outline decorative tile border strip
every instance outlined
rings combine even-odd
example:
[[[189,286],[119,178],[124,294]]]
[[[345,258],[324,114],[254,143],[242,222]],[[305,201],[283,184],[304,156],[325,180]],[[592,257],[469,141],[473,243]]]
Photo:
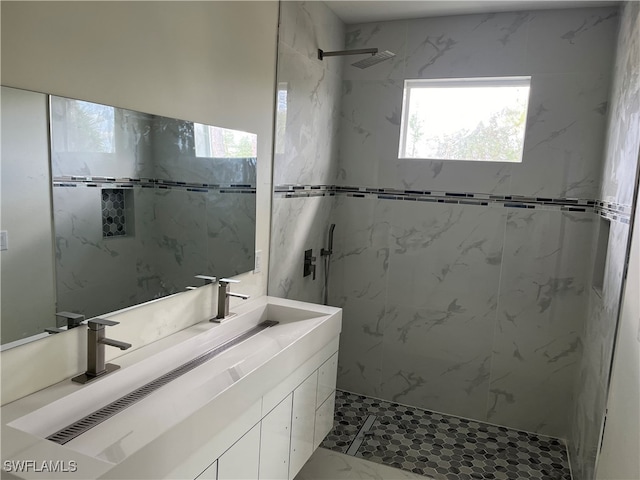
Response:
[[[336,192],[336,186],[332,185],[279,185],[274,187],[274,193],[278,196],[284,198],[301,198],[312,197],[335,196]]]
[[[105,188],[133,188],[174,189],[205,193],[212,191],[223,193],[243,193],[256,194],[256,186],[249,184],[222,184],[194,183],[168,180],[147,178],[124,178],[93,176],[59,176],[53,178],[53,187],[82,187]]]
[[[597,201],[593,211],[601,217],[613,221],[615,221],[629,225],[631,216],[631,207],[629,206],[598,201]]]
[[[279,198],[301,198],[339,195],[360,198],[374,198],[390,200],[486,206],[494,206],[508,208],[531,209],[595,213],[605,218],[628,224],[631,210],[630,206],[589,199],[541,197],[535,196],[507,195],[497,195],[480,193],[421,190],[405,190],[390,188],[380,188],[349,186],[321,185],[277,185],[274,189],[275,196]]]

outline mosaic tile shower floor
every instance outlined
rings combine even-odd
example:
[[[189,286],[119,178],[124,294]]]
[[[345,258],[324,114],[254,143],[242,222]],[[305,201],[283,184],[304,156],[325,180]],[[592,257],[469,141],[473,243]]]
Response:
[[[565,444],[560,440],[405,406],[337,390],[334,427],[321,446],[345,454],[368,416],[374,414],[377,418],[355,456],[440,480],[490,479],[503,480],[538,479],[550,480],[554,479],[571,480]]]

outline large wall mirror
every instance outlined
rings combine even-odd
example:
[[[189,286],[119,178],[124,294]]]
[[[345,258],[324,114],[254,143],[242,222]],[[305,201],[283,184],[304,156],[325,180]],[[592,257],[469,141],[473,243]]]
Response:
[[[68,324],[57,312],[74,312],[88,318],[182,291],[187,287],[203,285],[193,276],[203,274],[228,277],[254,269],[255,236],[257,138],[254,134],[44,94],[2,87],[1,253],[1,343],[5,349],[29,339],[47,337],[46,331]]]

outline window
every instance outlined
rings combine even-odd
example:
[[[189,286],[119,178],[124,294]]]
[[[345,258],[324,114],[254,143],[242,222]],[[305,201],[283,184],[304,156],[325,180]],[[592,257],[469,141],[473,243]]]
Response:
[[[522,162],[522,157],[531,77],[500,77],[496,78],[477,78],[405,80],[399,158],[511,162]]]
[[[257,154],[257,136],[254,134],[196,123],[194,123],[195,151],[197,157],[226,158],[256,158]]]

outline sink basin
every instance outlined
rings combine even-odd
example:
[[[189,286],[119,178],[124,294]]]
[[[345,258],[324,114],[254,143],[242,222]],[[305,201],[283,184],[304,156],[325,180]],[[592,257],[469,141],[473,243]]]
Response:
[[[277,321],[277,325],[265,329],[215,356],[66,443],[63,447],[111,464],[118,464],[158,439],[171,436],[181,422],[200,418],[212,428],[218,428],[233,419],[233,410],[254,401],[285,378],[316,351],[339,334],[341,321],[338,309],[269,297],[261,297],[236,309],[236,316],[221,324],[204,323],[196,325],[197,333],[182,342],[84,386],[79,385],[76,391],[11,422],[7,426],[43,439],[174,369],[213,349],[266,320]],[[229,415],[217,415],[213,421],[210,416],[223,411]]]

